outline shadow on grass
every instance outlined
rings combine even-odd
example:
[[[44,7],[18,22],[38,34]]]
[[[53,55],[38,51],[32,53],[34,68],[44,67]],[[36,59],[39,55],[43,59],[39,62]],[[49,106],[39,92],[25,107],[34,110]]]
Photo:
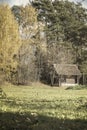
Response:
[[[36,116],[34,116],[29,113],[19,113],[5,112],[0,112],[0,130],[32,130],[32,126],[37,124],[38,121]]]
[[[87,130],[87,120],[82,120],[78,119],[74,120],[66,119],[61,119],[50,117],[39,115],[36,116],[36,117],[28,113],[20,113],[22,114],[18,113],[4,112],[1,112],[0,115],[0,130]]]

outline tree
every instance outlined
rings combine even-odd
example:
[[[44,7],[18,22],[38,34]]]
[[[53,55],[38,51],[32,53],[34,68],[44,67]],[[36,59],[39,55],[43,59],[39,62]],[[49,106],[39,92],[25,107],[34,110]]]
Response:
[[[14,17],[14,16],[11,11],[10,7],[7,5],[0,5],[0,70],[3,71],[1,72],[5,74],[5,78],[9,81],[11,81],[11,80],[13,73],[15,74],[17,70],[18,60],[17,62],[18,51],[20,47],[21,43],[21,40],[19,34],[18,25]]]
[[[12,10],[15,16],[17,21],[18,21],[19,25],[20,34],[22,39],[22,45],[19,52],[19,66],[18,70],[19,78],[19,83],[26,84],[27,84],[31,81],[33,81],[37,79],[37,59],[35,55],[38,47],[38,28],[37,17],[37,13],[35,9],[30,5],[26,5],[25,7],[21,6],[14,6],[13,5]]]
[[[84,31],[84,25],[86,28],[87,16],[86,9],[82,7],[81,3],[74,4],[76,3],[72,2],[66,1],[61,1],[53,0],[55,1],[48,0],[50,1],[44,0],[33,0],[32,4],[37,10],[38,8],[38,20],[44,22],[45,22],[45,29],[47,40],[47,44],[51,45],[52,47],[52,44],[60,44],[64,42],[64,46],[67,42],[69,43],[73,46],[75,50],[78,54],[77,53],[77,58],[79,55],[79,50],[81,47],[87,40],[86,35],[86,31]]]
[[[33,0],[32,4],[37,10],[38,8],[38,20],[39,20],[46,23],[46,28],[48,33],[47,33],[49,38],[47,39],[51,39],[50,42],[52,41],[52,43],[56,41],[57,44],[60,40],[68,41],[67,40],[74,42],[75,40],[73,33],[77,32],[79,28],[85,24],[87,20],[86,8],[85,10],[81,5],[81,4],[78,3],[76,4],[72,2],[66,1],[61,1],[53,0],[55,1],[48,0],[50,1],[44,0]],[[53,41],[52,39],[53,37]]]
[[[45,24],[44,31],[46,36],[47,46],[47,50],[48,62],[52,63],[74,63],[78,64],[78,65],[81,70],[81,72],[85,72],[86,74],[86,70],[87,58],[85,57],[86,53],[83,48],[87,48],[87,44],[86,46],[87,40],[87,10],[84,8],[83,8],[81,3],[76,3],[68,1],[50,0],[34,0],[30,3],[38,10],[38,21],[40,21]],[[73,55],[74,56],[72,60],[70,61]],[[60,45],[62,49],[58,49],[60,48]],[[68,54],[68,58],[67,55],[67,53]],[[71,52],[69,53],[67,52]],[[65,60],[64,58],[65,56]]]
[[[34,8],[30,5],[26,5],[25,7],[21,6],[14,6],[12,7],[12,11],[15,17],[19,24],[19,25],[20,32],[22,39],[26,40],[24,39],[29,40],[30,40],[32,36],[32,40],[34,35],[35,36],[36,31],[37,33],[37,13]]]

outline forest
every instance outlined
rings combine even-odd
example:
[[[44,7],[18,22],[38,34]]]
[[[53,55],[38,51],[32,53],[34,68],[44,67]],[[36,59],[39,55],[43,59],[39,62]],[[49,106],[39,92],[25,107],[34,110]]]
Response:
[[[4,81],[9,82],[13,84],[20,85],[29,85],[31,81],[32,82],[39,81],[43,82],[47,84],[50,84],[50,78],[51,65],[56,64],[74,64],[78,65],[79,68],[82,75],[84,75],[85,81],[85,85],[87,82],[87,9],[83,7],[81,3],[80,2],[76,3],[68,1],[50,0],[34,0],[29,2],[30,3],[25,6],[18,6],[14,5],[13,7],[9,7],[9,5],[5,4],[0,4],[0,84],[3,84]]]
[[[71,2],[67,0],[29,0],[28,4],[24,6],[20,5],[19,7],[18,5],[10,6],[6,4],[0,4],[0,130],[87,130],[87,9],[82,6],[82,2]],[[65,83],[71,83],[73,84],[62,84]],[[56,85],[53,83],[59,83]]]

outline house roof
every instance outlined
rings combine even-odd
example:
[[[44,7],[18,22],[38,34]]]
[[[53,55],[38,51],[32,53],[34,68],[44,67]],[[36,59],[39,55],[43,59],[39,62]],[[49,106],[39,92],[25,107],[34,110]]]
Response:
[[[77,65],[73,64],[54,64],[54,66],[53,64],[54,68],[58,75],[81,75],[80,70],[79,70]]]

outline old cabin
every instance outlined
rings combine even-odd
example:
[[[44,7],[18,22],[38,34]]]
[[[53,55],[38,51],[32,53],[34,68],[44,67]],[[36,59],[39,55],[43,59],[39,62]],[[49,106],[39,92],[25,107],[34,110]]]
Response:
[[[73,64],[55,64],[53,65],[52,65],[50,73],[51,85],[54,86],[52,85],[63,86],[67,86],[79,84],[79,80],[81,76],[80,70],[79,70],[77,65]]]

